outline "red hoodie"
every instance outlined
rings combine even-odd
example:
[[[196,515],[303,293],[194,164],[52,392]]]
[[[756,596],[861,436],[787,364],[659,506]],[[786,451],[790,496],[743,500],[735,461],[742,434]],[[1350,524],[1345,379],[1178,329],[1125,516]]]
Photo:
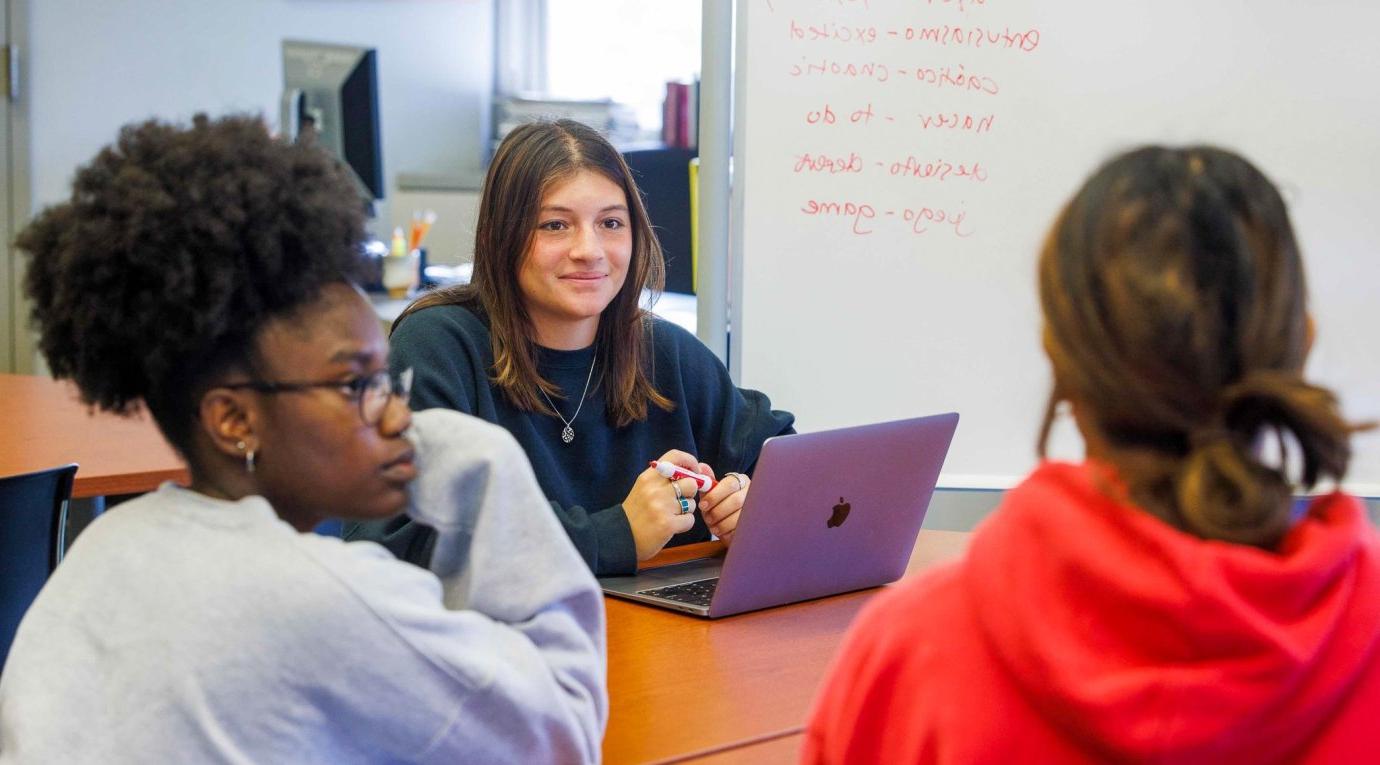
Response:
[[[1047,463],[1007,495],[999,511],[978,529],[965,559],[897,585],[875,599],[855,622],[815,704],[804,744],[803,761],[828,763],[1139,762],[1191,763],[1380,762],[1380,540],[1357,500],[1338,493],[1316,499],[1274,552],[1196,538],[1103,494],[1097,466]]]

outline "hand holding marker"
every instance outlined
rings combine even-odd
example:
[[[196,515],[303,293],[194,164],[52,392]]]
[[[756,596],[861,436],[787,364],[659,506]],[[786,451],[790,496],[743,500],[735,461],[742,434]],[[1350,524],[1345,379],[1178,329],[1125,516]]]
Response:
[[[710,491],[717,483],[712,477],[685,469],[668,461],[654,461],[649,462],[649,466],[655,469],[657,473],[672,481],[685,478],[690,478],[696,482],[699,494]]]

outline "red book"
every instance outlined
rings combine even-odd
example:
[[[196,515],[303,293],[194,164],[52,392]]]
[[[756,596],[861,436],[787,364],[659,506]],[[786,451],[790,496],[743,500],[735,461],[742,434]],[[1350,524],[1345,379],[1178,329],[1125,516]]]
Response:
[[[690,96],[690,85],[683,83],[677,83],[677,126],[676,135],[677,141],[672,145],[678,148],[688,148],[691,144],[692,129],[690,122],[691,117]]]
[[[676,132],[679,121],[677,114],[677,106],[678,102],[677,87],[679,83],[667,81],[666,86],[666,94],[663,106],[663,123],[661,135],[663,144],[670,146],[676,146]]]

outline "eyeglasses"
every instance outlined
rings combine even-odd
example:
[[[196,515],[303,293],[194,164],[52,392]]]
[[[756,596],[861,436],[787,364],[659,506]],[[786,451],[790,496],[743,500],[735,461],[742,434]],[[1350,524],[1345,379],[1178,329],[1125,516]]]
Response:
[[[409,398],[413,379],[413,369],[408,368],[395,375],[383,368],[369,375],[340,380],[313,382],[281,381],[249,381],[218,386],[233,389],[248,389],[267,394],[298,392],[315,389],[336,389],[350,399],[358,402],[361,419],[367,426],[374,426],[379,424],[391,398],[396,397],[406,404]]]

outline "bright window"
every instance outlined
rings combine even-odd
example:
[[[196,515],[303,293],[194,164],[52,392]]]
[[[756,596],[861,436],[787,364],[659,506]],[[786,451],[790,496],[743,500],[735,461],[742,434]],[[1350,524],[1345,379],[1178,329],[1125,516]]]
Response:
[[[645,137],[659,136],[667,81],[697,79],[700,71],[701,45],[701,3],[687,0],[546,0],[547,96],[576,99],[610,98],[634,109],[640,130]]]

